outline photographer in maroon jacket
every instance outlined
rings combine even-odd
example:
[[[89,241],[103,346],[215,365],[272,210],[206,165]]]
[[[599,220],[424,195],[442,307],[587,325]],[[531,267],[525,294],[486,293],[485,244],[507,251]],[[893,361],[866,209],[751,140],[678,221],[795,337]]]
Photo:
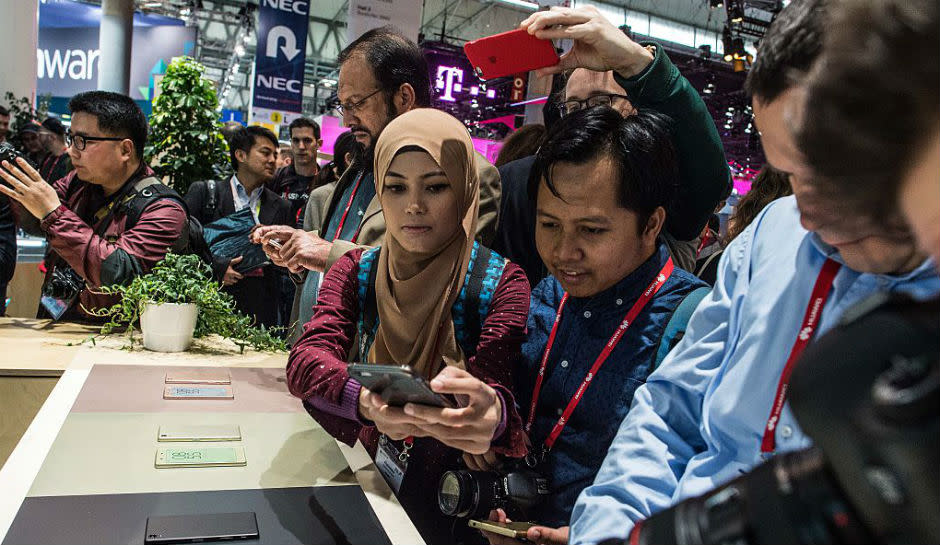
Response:
[[[16,165],[3,161],[1,192],[11,199],[22,229],[46,237],[51,249],[39,312],[40,317],[94,319],[88,311],[113,305],[119,298],[98,293],[100,286],[129,283],[134,277],[147,273],[185,233],[186,213],[181,202],[173,198],[174,193],[153,178],[153,172],[142,160],[148,129],[146,117],[133,100],[124,95],[101,91],[80,93],[71,99],[72,124],[66,140],[74,171],[51,185],[45,182],[34,168],[21,158],[16,159]],[[146,194],[160,193],[168,196],[150,201],[135,221],[128,222],[129,203],[137,197],[145,179],[151,184]]]

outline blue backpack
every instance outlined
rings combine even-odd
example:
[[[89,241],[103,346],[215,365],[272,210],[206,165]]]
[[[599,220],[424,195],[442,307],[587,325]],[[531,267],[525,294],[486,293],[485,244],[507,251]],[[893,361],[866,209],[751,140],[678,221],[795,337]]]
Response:
[[[505,258],[474,241],[467,273],[461,291],[452,307],[452,312],[456,341],[468,358],[475,355],[484,320],[488,314],[493,295],[502,276],[506,263]],[[380,247],[375,247],[363,252],[360,260],[358,277],[359,283],[358,297],[361,311],[358,327],[360,353],[363,358],[370,348],[379,324],[375,294],[376,272],[375,262],[379,255]]]

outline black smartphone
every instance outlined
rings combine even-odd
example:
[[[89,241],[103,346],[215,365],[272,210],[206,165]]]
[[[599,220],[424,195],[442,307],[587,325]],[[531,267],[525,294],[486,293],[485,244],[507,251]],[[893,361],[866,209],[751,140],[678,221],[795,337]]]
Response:
[[[259,534],[255,512],[162,516],[148,517],[144,544],[196,543],[203,542],[257,539]]]
[[[410,367],[404,366],[354,363],[347,366],[349,375],[371,391],[379,395],[391,406],[400,407],[408,403],[412,403],[437,407],[452,408],[457,405],[446,396],[434,392],[424,378],[416,374]]]

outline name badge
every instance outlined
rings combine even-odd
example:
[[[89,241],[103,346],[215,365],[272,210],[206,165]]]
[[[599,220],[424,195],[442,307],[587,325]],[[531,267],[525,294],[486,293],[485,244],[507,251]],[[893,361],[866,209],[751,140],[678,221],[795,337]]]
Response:
[[[390,486],[396,495],[398,494],[407,469],[407,458],[403,457],[401,451],[385,435],[381,435],[379,439],[375,463],[377,467],[389,486]]]

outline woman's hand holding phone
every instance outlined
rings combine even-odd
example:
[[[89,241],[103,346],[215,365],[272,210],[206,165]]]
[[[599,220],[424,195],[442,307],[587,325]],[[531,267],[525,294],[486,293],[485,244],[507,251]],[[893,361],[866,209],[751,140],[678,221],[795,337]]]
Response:
[[[430,383],[432,389],[435,393],[456,395],[463,403],[461,408],[439,408],[408,403],[404,408],[404,413],[413,418],[412,423],[429,435],[445,444],[470,454],[481,455],[489,451],[492,439],[502,417],[502,407],[500,398],[494,389],[466,371],[453,366],[446,366]]]

